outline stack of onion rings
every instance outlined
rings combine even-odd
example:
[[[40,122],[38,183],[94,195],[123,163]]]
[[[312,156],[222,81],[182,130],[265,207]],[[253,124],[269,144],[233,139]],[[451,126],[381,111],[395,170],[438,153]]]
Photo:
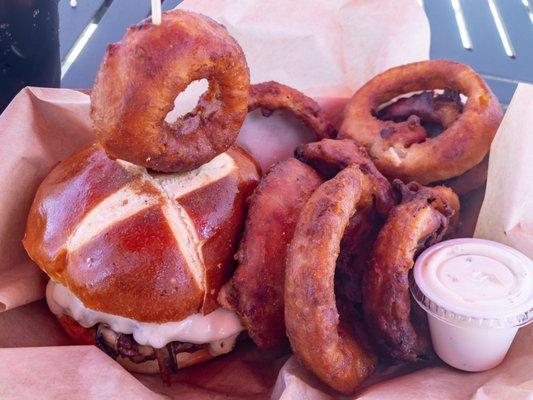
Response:
[[[366,208],[359,208],[357,213],[351,218],[340,243],[340,253],[336,263],[335,280],[335,290],[339,312],[341,319],[355,321],[360,313],[362,277],[367,267],[373,243],[379,230],[383,223],[383,217],[391,207],[396,204],[396,194],[387,180],[379,172],[368,156],[366,150],[349,139],[338,140],[325,139],[301,145],[295,151],[296,158],[310,165],[325,179],[331,179],[343,169],[352,164],[358,164],[363,171],[371,172],[367,176],[372,180],[377,191],[373,205]]]
[[[358,90],[347,105],[344,118],[339,133],[339,138],[351,138],[366,147],[380,171],[390,178],[399,178],[405,181],[417,181],[424,184],[448,179],[460,175],[480,163],[487,153],[502,117],[502,110],[496,98],[482,78],[467,66],[450,61],[434,60],[409,64],[391,69],[375,77]],[[457,91],[468,97],[460,116],[439,135],[433,138],[425,138],[419,118],[415,115],[404,122],[384,121],[377,117],[378,109],[380,105],[400,95],[421,90],[434,90],[446,88]]]
[[[129,28],[122,41],[109,46],[99,70],[91,97],[91,114],[97,137],[110,157],[123,159],[161,172],[181,172],[195,169],[229,148],[235,141],[247,113],[249,88],[249,72],[242,49],[222,25],[203,15],[181,10],[163,13],[161,25],[153,25],[150,18]],[[209,83],[208,91],[204,93],[193,111],[179,118],[173,123],[166,123],[165,116],[173,109],[175,96],[184,91],[191,82],[206,78]]]
[[[371,207],[376,196],[386,190],[376,188],[377,180],[368,178],[371,172],[357,164],[352,164],[317,189],[302,209],[287,255],[285,282],[285,323],[291,347],[300,360],[324,382],[333,388],[343,393],[349,394],[354,392],[362,380],[369,376],[374,369],[377,359],[369,346],[363,331],[353,326],[346,326],[339,316],[334,288],[334,277],[337,259],[339,255],[341,239],[350,219],[357,210]]]

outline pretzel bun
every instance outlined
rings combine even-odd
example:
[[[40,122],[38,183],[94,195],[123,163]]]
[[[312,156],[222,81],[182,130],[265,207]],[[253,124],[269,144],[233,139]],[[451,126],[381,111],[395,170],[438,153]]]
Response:
[[[126,161],[109,159],[99,145],[92,145],[74,154],[54,168],[39,187],[30,210],[23,244],[32,260],[56,282],[65,286],[90,309],[145,322],[161,323],[181,320],[195,313],[209,313],[219,307],[216,300],[220,286],[228,280],[233,271],[233,256],[244,223],[246,200],[259,181],[259,169],[253,158],[240,148],[234,147],[195,170],[180,174],[156,174]]]

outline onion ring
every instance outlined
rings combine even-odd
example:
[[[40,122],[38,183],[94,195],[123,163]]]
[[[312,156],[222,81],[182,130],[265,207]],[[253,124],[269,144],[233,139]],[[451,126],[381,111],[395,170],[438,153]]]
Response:
[[[323,178],[330,179],[349,165],[356,164],[369,173],[368,178],[372,180],[376,189],[374,205],[361,209],[351,218],[340,243],[340,253],[336,263],[335,278],[335,292],[341,320],[352,321],[360,320],[362,315],[360,311],[362,277],[367,268],[371,250],[378,232],[383,223],[383,217],[387,215],[389,209],[397,203],[396,194],[387,180],[380,173],[370,159],[365,149],[357,145],[353,140],[347,139],[340,140],[324,139],[320,141],[303,144],[297,147],[295,154],[297,158],[313,167]]]
[[[236,256],[239,265],[232,279],[220,291],[219,302],[223,307],[234,310],[238,313],[251,338],[260,349],[280,346],[286,339],[283,317],[283,291],[286,251],[293,234],[300,210],[317,187],[323,182],[313,169],[292,158],[274,165],[266,175],[250,199],[249,212],[240,249]],[[350,307],[355,299],[360,301],[360,284],[362,273],[378,227],[377,215],[373,206],[359,213],[352,219],[341,242],[341,254],[338,260],[335,286],[341,308],[341,319],[345,314],[354,319]],[[310,143],[297,149],[297,153],[313,167],[320,167],[321,162],[328,167],[333,175],[350,164],[357,163],[368,173],[368,179],[374,180],[379,191],[376,195],[377,208],[384,214],[395,203],[394,194],[388,182],[377,170],[367,156],[365,151],[350,140],[339,141],[327,139],[320,142]]]
[[[445,89],[443,94],[437,94],[427,91],[406,98],[402,98],[378,111],[378,118],[385,120],[389,120],[400,123],[408,119],[413,116],[420,118],[420,123],[439,124],[445,129],[453,124],[461,114],[463,109],[463,105],[460,98],[460,93],[456,91]],[[488,154],[481,162],[464,173],[460,175],[447,180],[433,183],[432,185],[442,185],[450,187],[459,195],[464,195],[479,188],[486,182],[488,163]],[[427,130],[420,126],[421,129],[415,129],[409,137],[398,138],[397,136],[393,139],[404,140],[404,144],[408,147],[412,143],[423,141],[427,138]]]
[[[376,207],[381,215],[386,215],[388,211],[396,202],[396,196],[391,186],[388,181],[378,170],[363,147],[357,145],[353,140],[347,139],[340,140],[328,139],[324,139],[320,141],[303,144],[297,147],[295,151],[295,157],[301,161],[311,166],[325,179],[331,179],[342,170],[352,164],[358,164],[367,174],[368,178],[372,180],[375,189]]]
[[[249,200],[249,209],[243,237],[236,258],[239,264],[233,277],[219,292],[219,303],[225,308],[234,310],[238,313],[245,328],[256,345],[261,348],[272,348],[286,343],[286,338],[283,314],[283,293],[285,274],[285,263],[287,247],[292,237],[301,208],[323,181],[313,169],[295,159],[288,159],[274,165],[262,180]]]
[[[339,138],[352,138],[367,149],[380,171],[390,178],[399,178],[405,181],[414,180],[424,184],[447,179],[460,175],[480,163],[487,153],[502,117],[502,111],[497,99],[480,76],[467,66],[442,59],[414,63],[394,68],[376,76],[355,93],[345,109],[345,115],[339,133]],[[410,118],[406,122],[382,121],[375,116],[380,105],[402,94],[423,90],[433,90],[447,88],[464,93],[468,98],[460,117],[435,138],[428,138],[418,144],[421,126],[418,117]],[[395,137],[401,140],[394,142]]]
[[[314,100],[295,89],[274,81],[270,81],[251,85],[249,99],[248,108],[249,112],[259,108],[261,109],[263,115],[267,117],[271,115],[274,110],[282,109],[288,111],[301,121],[315,134],[318,139],[335,137],[337,132],[320,107]]]
[[[99,70],[91,97],[91,115],[97,136],[110,158],[120,158],[151,169],[163,172],[182,172],[195,169],[229,148],[235,141],[246,115],[249,89],[249,72],[242,49],[222,25],[203,15],[183,10],[164,12],[161,25],[153,25],[150,18],[130,27],[121,42],[109,45]],[[175,96],[182,92],[191,82],[206,78],[210,87],[201,97],[194,110],[171,123],[165,122],[165,116],[173,109]]]
[[[416,183],[404,185],[396,181],[402,190],[403,202],[391,210],[385,224],[379,233],[372,252],[371,262],[363,283],[363,305],[365,320],[376,342],[383,352],[393,358],[409,361],[414,361],[431,353],[431,348],[426,321],[419,322],[418,307],[411,307],[408,278],[409,271],[413,267],[415,257],[425,248],[439,241],[449,232],[449,228],[457,223],[459,212],[459,200],[453,191],[445,187],[423,187]]]
[[[367,344],[362,330],[351,330],[344,326],[337,310],[334,289],[334,277],[336,262],[340,249],[340,242],[349,220],[357,209],[369,207],[373,202],[375,190],[372,181],[361,167],[354,163],[342,171],[332,179],[324,183],[315,191],[302,210],[287,255],[285,282],[285,321],[287,332],[293,351],[306,367],[316,374],[321,380],[339,392],[351,395],[362,381],[371,374],[375,367],[377,359]]]

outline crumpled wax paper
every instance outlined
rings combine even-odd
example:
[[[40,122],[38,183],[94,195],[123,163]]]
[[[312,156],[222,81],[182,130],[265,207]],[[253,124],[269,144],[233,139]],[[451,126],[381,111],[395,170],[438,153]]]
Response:
[[[27,257],[21,245],[27,213],[37,187],[53,166],[74,151],[94,139],[89,118],[89,96],[76,91],[56,89],[25,88],[0,117],[0,252],[0,310],[10,310],[0,314],[0,399],[100,399],[104,398],[159,399],[183,398],[190,399],[324,399],[336,396],[299,365],[286,349],[274,352],[261,352],[250,343],[244,343],[228,355],[204,364],[182,370],[175,377],[171,387],[163,386],[158,376],[130,374],[94,346],[73,346],[42,300],[45,278]],[[427,58],[429,51],[429,27],[422,9],[415,0],[291,1],[272,0],[268,2],[233,0],[212,2],[204,0],[186,0],[179,6],[207,14],[225,24],[245,50],[253,82],[275,80],[293,86],[317,99],[334,121],[338,121],[347,98],[369,78],[388,67]],[[508,357],[498,369],[478,374],[463,373],[444,366],[382,366],[355,398],[376,399],[430,398],[435,399],[475,399],[525,398],[531,394],[531,329],[521,329]],[[312,138],[300,124],[284,112],[278,112],[267,119],[256,111],[247,118],[238,142],[250,150],[265,169],[274,162],[290,156],[295,146]],[[191,107],[199,92],[192,90],[177,98],[176,113]]]
[[[519,84],[497,135],[492,143],[491,148],[486,194],[475,233],[477,237],[494,240],[518,249],[529,257],[533,259],[533,116],[531,109],[533,102],[533,84]]]

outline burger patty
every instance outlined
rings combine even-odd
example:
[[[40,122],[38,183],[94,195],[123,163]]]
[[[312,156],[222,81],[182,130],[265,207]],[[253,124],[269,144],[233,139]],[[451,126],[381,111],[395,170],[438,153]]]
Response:
[[[169,386],[171,374],[177,372],[178,368],[176,359],[176,355],[180,353],[192,353],[201,349],[209,346],[209,344],[197,344],[174,341],[169,343],[164,347],[156,349],[150,346],[141,345],[136,342],[131,334],[127,334],[117,333],[104,324],[98,324],[96,331],[96,345],[107,354],[111,357],[115,359],[120,356],[128,359],[137,364],[152,360],[157,360],[162,381]]]

